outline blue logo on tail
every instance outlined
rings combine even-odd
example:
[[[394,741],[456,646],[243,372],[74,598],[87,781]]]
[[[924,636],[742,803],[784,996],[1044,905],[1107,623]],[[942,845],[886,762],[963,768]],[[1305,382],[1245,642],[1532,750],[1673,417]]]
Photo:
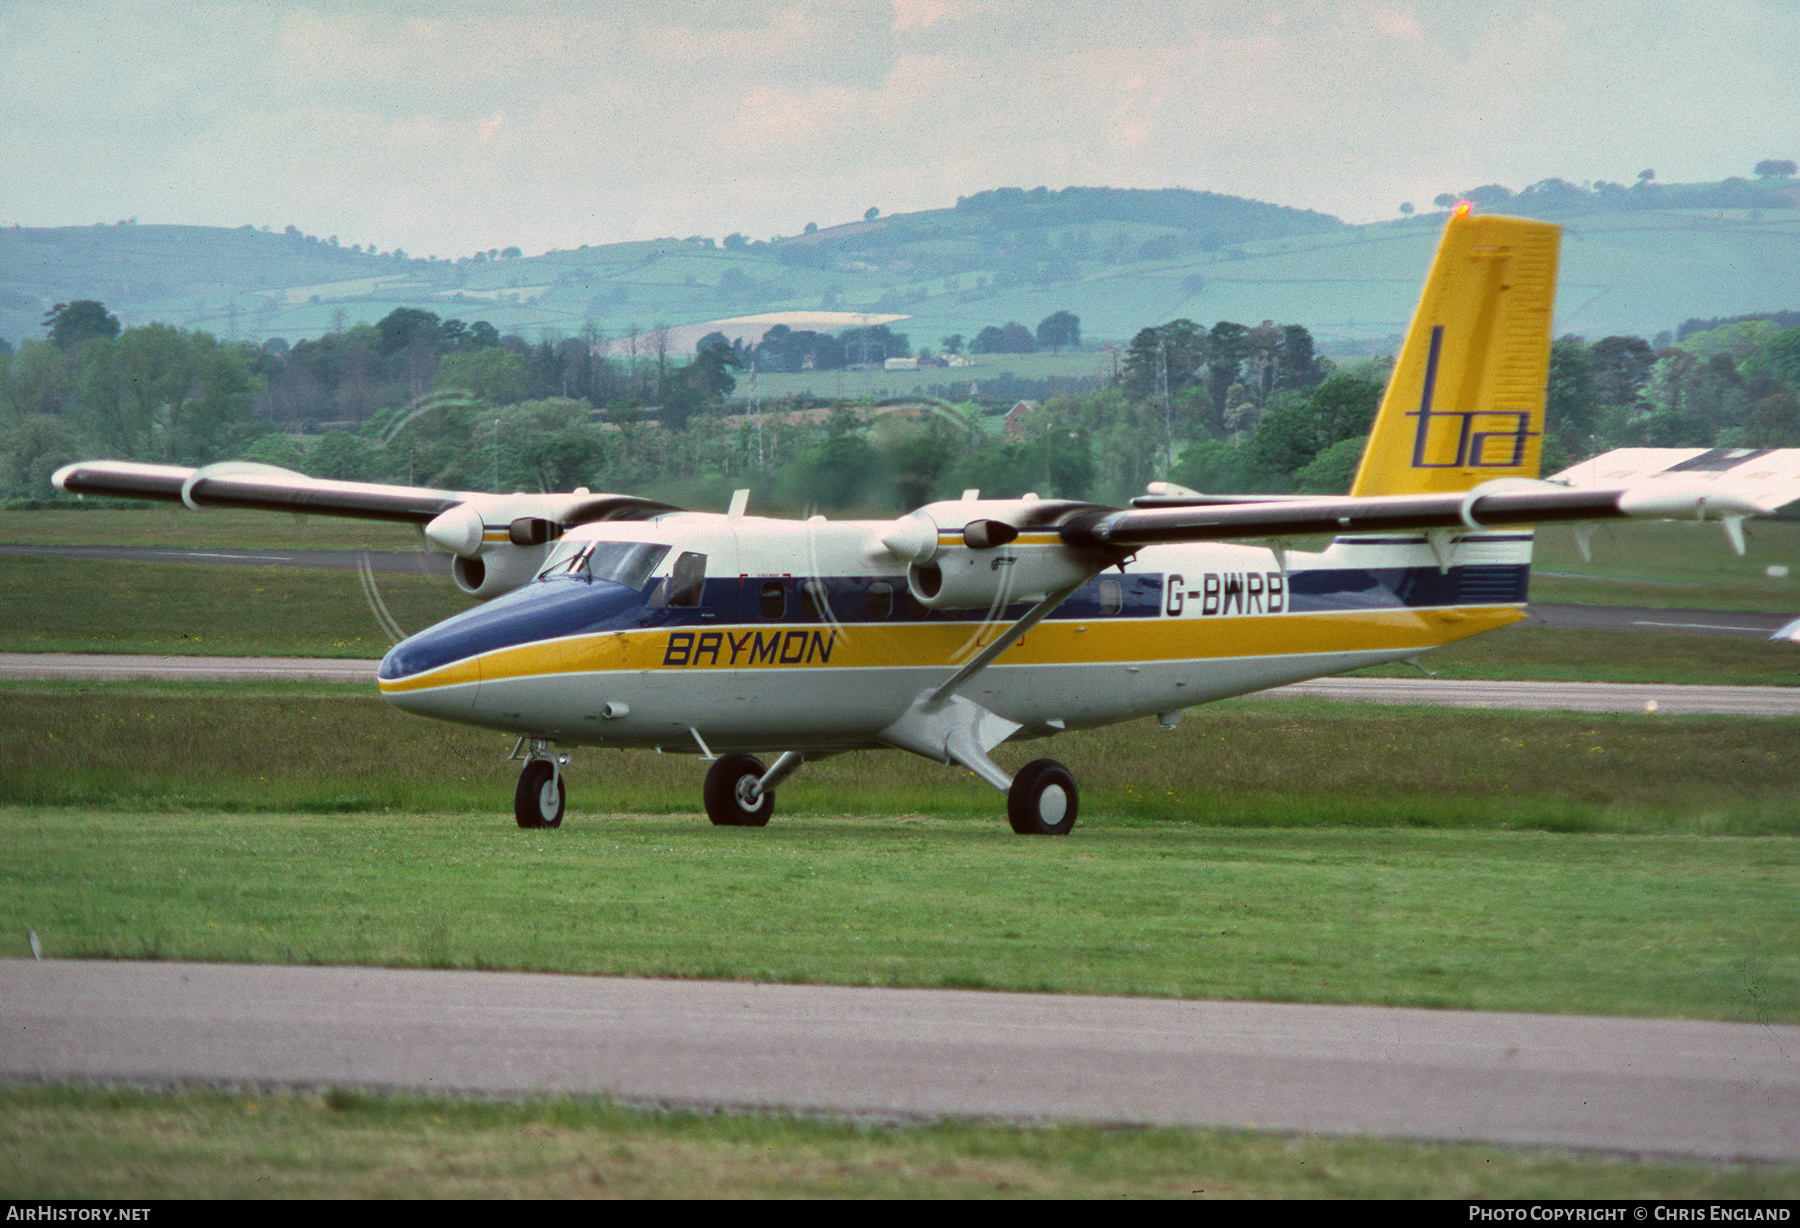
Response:
[[[1484,468],[1513,469],[1523,465],[1527,440],[1540,433],[1529,430],[1531,414],[1525,412],[1486,410],[1434,411],[1432,405],[1443,337],[1443,325],[1433,326],[1420,408],[1415,415],[1418,419],[1412,463],[1413,468]],[[1433,432],[1433,421],[1449,424],[1447,429],[1455,431],[1452,460],[1426,460],[1428,444],[1436,443],[1435,453],[1443,455],[1449,442],[1444,428]],[[1475,418],[1510,423],[1514,429],[1475,431]]]

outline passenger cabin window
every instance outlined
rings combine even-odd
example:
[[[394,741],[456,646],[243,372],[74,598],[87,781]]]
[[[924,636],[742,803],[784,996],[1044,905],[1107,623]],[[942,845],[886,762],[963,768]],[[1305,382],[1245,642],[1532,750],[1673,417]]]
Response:
[[[1099,583],[1099,608],[1102,615],[1116,615],[1124,609],[1124,599],[1122,583],[1117,577],[1103,577]]]
[[[868,618],[875,620],[885,620],[891,616],[894,608],[893,589],[887,582],[877,581],[870,584],[866,594],[866,607]]]
[[[692,608],[701,604],[707,555],[691,552],[683,552],[678,557],[670,576],[660,584],[648,603],[651,607]]]
[[[828,621],[828,603],[822,582],[810,580],[803,583],[801,587],[802,616],[809,621]]]
[[[785,616],[787,600],[785,583],[778,581],[764,581],[760,587],[758,602],[759,614],[766,620],[778,620]]]

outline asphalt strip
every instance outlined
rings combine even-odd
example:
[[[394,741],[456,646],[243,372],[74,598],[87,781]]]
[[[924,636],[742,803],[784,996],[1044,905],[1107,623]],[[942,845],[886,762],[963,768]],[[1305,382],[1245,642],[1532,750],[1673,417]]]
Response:
[[[1800,1026],[1377,1008],[368,968],[8,960],[0,964],[0,1078],[246,1086],[366,1086],[446,1093],[599,1094],[646,1105],[801,1111],[884,1119],[987,1118],[1239,1128],[1438,1141],[1479,1141],[1733,1162],[1793,1162],[1800,1150]]]

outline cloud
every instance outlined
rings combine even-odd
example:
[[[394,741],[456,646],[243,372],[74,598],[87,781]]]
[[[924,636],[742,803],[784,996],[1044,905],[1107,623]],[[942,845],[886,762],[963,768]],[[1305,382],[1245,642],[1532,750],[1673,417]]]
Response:
[[[1784,103],[1800,95],[1800,12],[1780,0],[1719,0],[1708,6],[1552,0],[1276,0],[1267,6],[1208,0],[1046,6],[1026,0],[639,0],[402,3],[349,0],[267,4],[98,0],[94,4],[0,3],[0,165],[31,170],[29,189],[2,196],[23,224],[78,224],[127,217],[233,225],[253,221],[443,256],[516,243],[529,250],[665,235],[776,234],[883,212],[952,205],[957,196],[1001,185],[1181,186],[1245,195],[1366,220],[1476,183],[1631,177],[1648,165],[1664,180],[1746,174],[1758,158],[1796,156]]]

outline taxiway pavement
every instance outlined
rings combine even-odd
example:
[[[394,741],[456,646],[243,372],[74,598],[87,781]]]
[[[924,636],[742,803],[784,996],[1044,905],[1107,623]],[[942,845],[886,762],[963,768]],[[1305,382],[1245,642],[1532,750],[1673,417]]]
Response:
[[[137,1083],[388,1087],[446,1093],[597,1093],[641,1104],[792,1110],[878,1118],[980,1117],[1250,1128],[1430,1140],[1473,1140],[1724,1160],[1791,1161],[1800,1156],[1800,1026],[1349,1007],[363,968],[11,960],[0,965],[0,1077]]]

